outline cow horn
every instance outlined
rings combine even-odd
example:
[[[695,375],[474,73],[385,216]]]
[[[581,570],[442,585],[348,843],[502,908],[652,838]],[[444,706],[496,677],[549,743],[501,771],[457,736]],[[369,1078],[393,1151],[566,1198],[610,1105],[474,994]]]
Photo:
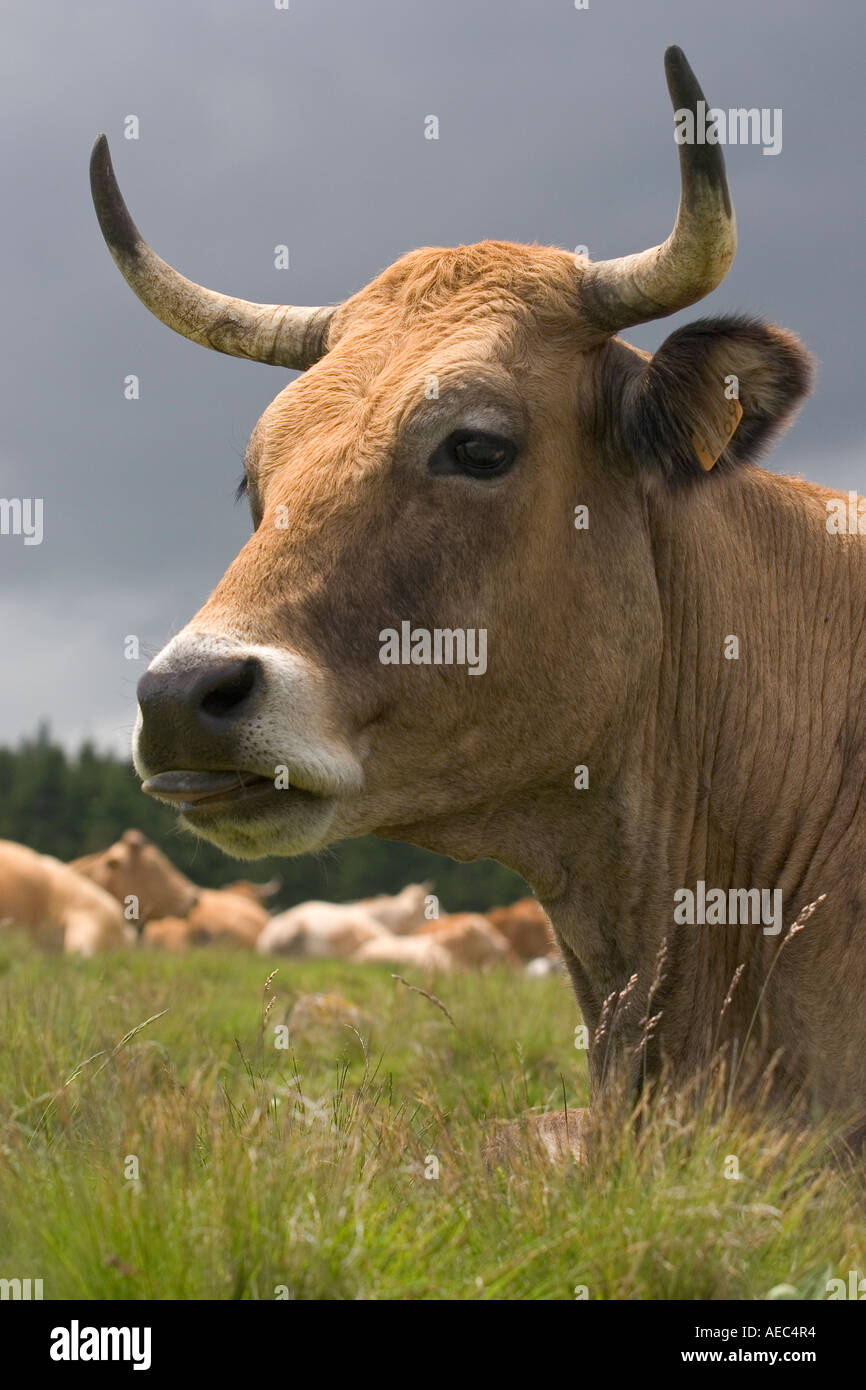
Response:
[[[295,369],[308,368],[323,355],[332,309],[254,303],[220,294],[190,281],[157,256],[141,236],[130,215],[116,181],[106,137],[100,134],[94,143],[90,164],[91,191],[100,227],[113,259],[135,294],[156,317],[173,330],[206,347],[239,357]]]
[[[724,279],[736,251],[736,222],[728,188],[721,145],[715,144],[681,143],[679,149],[681,184],[680,204],[673,231],[664,244],[627,257],[593,263],[586,270],[581,289],[581,304],[591,324],[610,332],[672,314],[706,296]],[[706,109],[703,92],[681,49],[673,46],[665,52],[665,72],[674,112],[689,109],[697,123]],[[704,103],[699,114],[698,102]]]

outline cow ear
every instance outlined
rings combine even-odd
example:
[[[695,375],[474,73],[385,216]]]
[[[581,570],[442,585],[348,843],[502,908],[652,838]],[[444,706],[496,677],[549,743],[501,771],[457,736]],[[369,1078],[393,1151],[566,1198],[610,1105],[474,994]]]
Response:
[[[756,461],[788,424],[812,385],[813,359],[795,336],[759,320],[732,317],[700,320],[673,333],[626,386],[622,422],[627,450],[646,468],[660,468],[669,481],[694,479],[716,468],[725,469],[746,461]]]

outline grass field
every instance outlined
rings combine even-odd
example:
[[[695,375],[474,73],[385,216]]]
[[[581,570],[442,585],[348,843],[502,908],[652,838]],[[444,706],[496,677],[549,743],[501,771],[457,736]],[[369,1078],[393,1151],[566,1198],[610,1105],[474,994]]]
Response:
[[[825,1298],[827,1279],[866,1269],[864,1179],[827,1162],[818,1139],[800,1140],[703,1114],[685,1119],[662,1106],[636,1142],[624,1128],[589,1172],[544,1166],[528,1149],[492,1172],[481,1150],[490,1121],[536,1108],[586,1103],[586,1056],[573,1048],[576,1009],[565,981],[502,973],[442,978],[435,987],[454,1020],[378,968],[278,961],[264,1021],[267,960],[205,951],[177,959],[141,954],[90,961],[36,955],[25,943],[6,939],[0,947],[0,1277],[42,1278],[45,1299],[502,1298],[591,1299],[763,1299],[786,1284],[804,1298]],[[309,991],[338,991],[362,1011],[357,1034],[339,1022],[293,1031],[289,1051],[274,1046],[296,997]],[[731,1155],[737,1159],[740,1179],[727,1178]]]

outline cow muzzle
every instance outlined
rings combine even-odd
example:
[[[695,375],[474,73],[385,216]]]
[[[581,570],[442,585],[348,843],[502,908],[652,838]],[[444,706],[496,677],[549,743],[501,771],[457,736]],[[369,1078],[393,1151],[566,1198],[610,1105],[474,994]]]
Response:
[[[361,767],[336,728],[328,706],[323,675],[297,654],[187,629],[164,648],[141,679],[138,689],[140,712],[134,739],[134,760],[146,793],[177,808],[188,827],[238,857],[304,852],[330,842],[329,828],[340,802],[358,793]]]

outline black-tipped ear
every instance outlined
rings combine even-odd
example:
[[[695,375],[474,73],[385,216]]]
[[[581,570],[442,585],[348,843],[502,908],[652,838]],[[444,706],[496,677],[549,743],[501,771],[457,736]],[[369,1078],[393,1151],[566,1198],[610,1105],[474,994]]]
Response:
[[[697,320],[668,337],[643,370],[629,381],[622,404],[623,441],[630,454],[644,467],[661,469],[670,481],[693,479],[716,467],[725,468],[747,461],[756,461],[784,429],[813,384],[813,359],[796,337],[772,325],[742,317]]]

